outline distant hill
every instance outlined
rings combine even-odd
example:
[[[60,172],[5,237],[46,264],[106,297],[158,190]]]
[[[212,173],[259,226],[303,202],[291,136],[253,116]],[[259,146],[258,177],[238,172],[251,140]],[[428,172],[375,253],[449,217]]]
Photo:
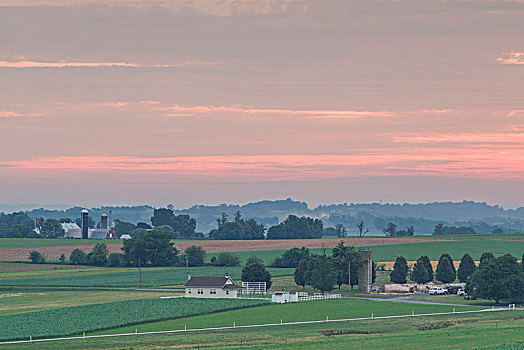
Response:
[[[177,214],[187,214],[197,220],[197,230],[206,233],[216,227],[216,221],[224,212],[231,220],[236,212],[240,211],[244,218],[253,218],[269,227],[276,224],[291,214],[299,216],[309,216],[322,219],[326,228],[342,223],[352,232],[361,219],[368,227],[376,232],[381,231],[390,222],[395,223],[399,229],[404,229],[409,226],[414,226],[416,234],[430,234],[438,223],[448,225],[473,227],[477,233],[491,233],[494,229],[499,228],[506,232],[524,232],[524,206],[517,209],[505,209],[497,205],[489,205],[485,203],[468,201],[458,202],[439,202],[420,204],[408,204],[352,203],[321,205],[311,209],[306,202],[293,201],[289,198],[284,200],[264,201],[249,203],[244,205],[224,204],[212,206],[202,205],[195,205],[186,209],[176,209],[171,205],[167,206]],[[150,219],[155,208],[147,205],[141,206],[108,206],[96,208],[84,208],[90,210],[90,214],[97,222],[102,213],[108,214],[112,210],[112,220],[117,219],[134,223],[141,222],[150,223]],[[65,210],[50,210],[42,208],[25,212],[34,219],[38,217],[59,219],[66,217],[73,219],[78,218],[83,207],[75,207]]]

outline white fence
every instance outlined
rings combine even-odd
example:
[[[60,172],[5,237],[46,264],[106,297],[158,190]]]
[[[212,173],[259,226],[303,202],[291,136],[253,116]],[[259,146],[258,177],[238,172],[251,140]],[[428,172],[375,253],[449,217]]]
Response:
[[[338,299],[342,297],[342,295],[340,294],[315,294],[317,295],[299,297],[299,301],[306,301],[319,300],[334,299]]]
[[[266,282],[242,282],[242,293],[243,295],[254,294],[266,294]]]

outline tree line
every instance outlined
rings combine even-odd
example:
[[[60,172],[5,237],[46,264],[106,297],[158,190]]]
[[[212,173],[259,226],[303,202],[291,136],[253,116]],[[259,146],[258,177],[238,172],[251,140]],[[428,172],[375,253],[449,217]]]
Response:
[[[451,283],[457,280],[462,283],[466,283],[465,291],[473,297],[494,300],[498,303],[502,298],[516,302],[524,300],[524,253],[520,265],[516,258],[508,254],[496,258],[491,252],[486,252],[481,255],[478,267],[470,254],[464,254],[456,271],[452,257],[448,254],[441,254],[435,272],[427,256],[421,256],[410,269],[405,258],[401,256],[396,258],[390,277],[391,282],[402,284],[407,283],[408,276],[413,281],[420,284],[424,284],[435,280],[445,283]]]

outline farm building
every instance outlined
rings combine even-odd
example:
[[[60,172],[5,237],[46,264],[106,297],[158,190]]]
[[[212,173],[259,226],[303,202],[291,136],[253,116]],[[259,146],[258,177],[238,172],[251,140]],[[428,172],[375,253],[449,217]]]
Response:
[[[82,239],[82,235],[81,228],[75,223],[61,223],[62,228],[65,232],[64,238],[78,239]]]
[[[188,276],[188,280],[185,285],[185,296],[188,297],[213,298],[236,298],[239,290],[243,288],[235,284],[228,274],[224,277],[196,277]]]
[[[114,239],[117,237],[116,236],[113,230],[108,228],[103,228],[99,229],[89,230],[89,239]]]

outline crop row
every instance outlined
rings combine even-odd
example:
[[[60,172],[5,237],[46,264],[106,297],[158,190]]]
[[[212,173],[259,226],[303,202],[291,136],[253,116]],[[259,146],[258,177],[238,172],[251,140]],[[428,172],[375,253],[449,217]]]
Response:
[[[58,277],[13,279],[5,278],[0,280],[0,286],[38,286],[61,287],[139,287],[139,275],[138,270],[132,271],[127,270],[122,272],[94,273],[87,272],[72,276],[66,276]],[[184,284],[187,279],[185,268],[167,268],[165,269],[142,269],[142,283],[143,287],[151,287]],[[194,267],[189,270],[192,276],[222,276],[229,273],[234,280],[240,280],[242,267]],[[294,269],[269,268],[270,273],[274,276],[292,275]]]
[[[143,323],[206,314],[223,311],[267,304],[265,300],[247,299],[212,299],[177,298],[173,299],[145,299],[88,305],[12,315],[0,317],[0,341],[20,339],[56,337],[79,334],[87,332]]]

